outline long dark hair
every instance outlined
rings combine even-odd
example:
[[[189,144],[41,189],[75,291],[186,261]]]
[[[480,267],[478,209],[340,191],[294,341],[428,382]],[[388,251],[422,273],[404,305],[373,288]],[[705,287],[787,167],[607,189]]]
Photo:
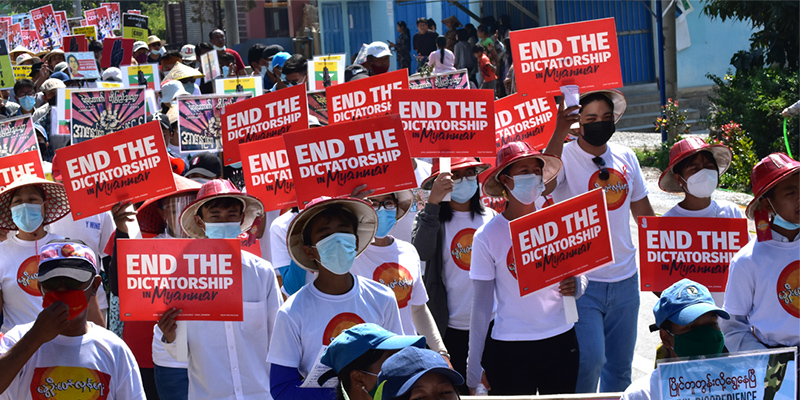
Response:
[[[404,21],[399,21],[398,23],[397,21],[397,25],[402,31],[402,33],[410,37],[410,31],[407,25]]]
[[[342,386],[346,392],[350,392],[351,388],[351,384],[350,373],[357,370],[362,371],[368,369],[373,364],[381,358],[385,351],[383,350],[370,349],[353,361],[341,369],[337,376]],[[344,396],[341,390],[337,390],[337,400],[344,400]]]
[[[445,36],[441,35],[439,35],[436,40],[436,44],[440,52],[440,63],[443,63],[444,61],[445,52],[445,48],[447,40],[446,40]]]
[[[480,196],[480,187],[469,201],[471,218],[474,219],[478,215],[485,215],[485,209],[481,201]],[[452,219],[453,215],[453,211],[450,206],[450,202],[441,202],[439,210],[439,219],[440,223],[444,223],[448,222]]]

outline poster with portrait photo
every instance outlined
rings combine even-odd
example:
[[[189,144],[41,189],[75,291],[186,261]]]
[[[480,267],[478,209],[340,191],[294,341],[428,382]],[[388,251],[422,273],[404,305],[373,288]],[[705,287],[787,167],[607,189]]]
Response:
[[[68,73],[73,80],[81,80],[100,79],[100,75],[93,52],[69,52],[64,55],[68,66]]]

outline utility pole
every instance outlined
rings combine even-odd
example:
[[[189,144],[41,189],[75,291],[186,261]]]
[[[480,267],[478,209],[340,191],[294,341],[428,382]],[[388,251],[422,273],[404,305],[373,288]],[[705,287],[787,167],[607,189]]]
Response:
[[[667,98],[676,101],[678,97],[677,57],[676,42],[676,18],[675,14],[676,6],[676,2],[671,1],[669,2],[665,1],[664,4],[668,7],[665,12],[663,19],[664,51],[665,71],[665,92]],[[670,133],[668,139],[672,141],[675,137],[675,133]]]
[[[239,34],[237,0],[224,0],[225,25],[226,41],[228,48],[240,43]]]
[[[81,5],[81,0],[73,0],[73,17],[83,17]]]

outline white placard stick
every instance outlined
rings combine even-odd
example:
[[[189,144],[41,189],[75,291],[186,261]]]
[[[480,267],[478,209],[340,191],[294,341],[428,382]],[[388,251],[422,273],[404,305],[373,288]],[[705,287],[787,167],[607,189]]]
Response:
[[[451,159],[447,157],[444,157],[439,159],[439,164],[440,168],[439,170],[440,174],[445,173],[450,173],[451,171]],[[451,200],[450,193],[447,193],[441,201],[445,201],[449,202]]]
[[[566,319],[567,323],[574,323],[578,321],[578,313],[576,304],[576,300],[574,296],[562,296],[563,300],[565,312]]]

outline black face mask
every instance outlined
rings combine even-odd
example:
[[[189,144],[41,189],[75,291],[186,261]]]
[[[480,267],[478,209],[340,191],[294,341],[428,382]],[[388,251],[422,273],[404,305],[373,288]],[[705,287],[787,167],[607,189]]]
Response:
[[[582,125],[583,129],[583,139],[589,144],[593,146],[600,147],[607,143],[607,142],[615,132],[615,125],[613,121],[600,121],[598,122],[588,123]]]

